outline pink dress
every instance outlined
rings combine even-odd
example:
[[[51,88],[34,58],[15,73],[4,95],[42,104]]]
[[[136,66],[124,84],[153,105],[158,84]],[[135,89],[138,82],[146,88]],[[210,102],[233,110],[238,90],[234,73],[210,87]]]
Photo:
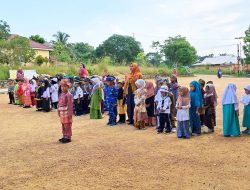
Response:
[[[23,83],[22,87],[23,93],[23,105],[26,106],[30,106],[32,105],[31,98],[31,88],[29,84],[27,83]]]

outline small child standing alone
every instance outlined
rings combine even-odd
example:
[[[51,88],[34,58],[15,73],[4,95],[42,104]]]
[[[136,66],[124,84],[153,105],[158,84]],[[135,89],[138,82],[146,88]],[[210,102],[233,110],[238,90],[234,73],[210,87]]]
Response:
[[[72,128],[73,104],[72,96],[68,91],[71,85],[69,81],[66,79],[62,79],[61,82],[61,86],[62,92],[60,95],[58,105],[58,115],[59,115],[62,126],[62,130],[63,136],[60,140],[59,138],[59,142],[63,143],[67,143],[71,142],[72,132]]]
[[[120,82],[118,82],[118,96],[117,94],[118,109],[119,119],[118,124],[124,124],[126,121],[126,112],[125,103],[125,99],[123,93],[124,95],[124,88],[123,90],[124,83]]]
[[[250,85],[248,85],[244,88],[245,92],[245,94],[241,99],[240,101],[243,105],[244,103],[244,111],[243,118],[243,122],[242,124],[244,128],[247,128],[241,133],[250,135],[250,118],[249,120],[250,116]]]

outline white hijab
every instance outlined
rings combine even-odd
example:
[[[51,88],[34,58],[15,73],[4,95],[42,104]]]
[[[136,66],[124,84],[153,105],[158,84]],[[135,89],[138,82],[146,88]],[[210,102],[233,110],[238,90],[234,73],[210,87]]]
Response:
[[[243,105],[244,103],[244,106],[248,106],[246,105],[250,104],[250,94],[245,94],[241,99],[240,101]],[[245,89],[249,91],[250,91],[250,85],[248,85],[243,89]]]
[[[141,90],[145,88],[146,84],[146,82],[142,79],[138,79],[135,83],[138,88],[138,90]]]
[[[93,94],[95,90],[101,87],[102,83],[100,79],[96,77],[96,78],[91,79],[91,80],[94,84],[92,91],[92,95]]]
[[[33,78],[32,80],[33,84],[30,84],[31,90],[31,92],[35,92],[36,90],[37,84],[35,80]]]
[[[229,83],[224,92],[222,99],[222,103],[223,105],[228,104],[237,104],[238,102],[238,101],[236,93],[236,85],[232,83]]]

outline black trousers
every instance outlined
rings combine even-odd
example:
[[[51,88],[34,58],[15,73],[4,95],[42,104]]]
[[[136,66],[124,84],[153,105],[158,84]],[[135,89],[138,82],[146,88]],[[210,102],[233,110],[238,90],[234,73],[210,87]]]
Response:
[[[84,95],[83,99],[82,108],[83,114],[89,114],[90,112],[90,107],[89,109],[90,101],[89,95]]]
[[[13,104],[15,103],[14,94],[13,92],[8,92],[9,96],[9,100],[10,102],[8,103]]]
[[[46,112],[50,112],[50,99],[49,97],[47,101],[46,98],[43,98],[43,111]]]
[[[206,114],[205,117],[205,124],[210,130],[214,130],[215,122],[215,114]]]
[[[36,107],[38,111],[42,111],[43,107],[43,100],[39,99],[37,99],[36,102]]]
[[[166,113],[160,113],[160,127],[158,128],[158,132],[163,132],[164,130],[164,128],[167,133],[170,132],[171,132],[172,128],[170,121],[170,114]]]
[[[58,102],[53,102],[51,103],[52,107],[52,108],[57,109],[58,105]]]
[[[74,112],[76,116],[79,116],[83,114],[82,111],[82,99],[80,99],[80,103],[78,103],[78,99],[74,99]]]

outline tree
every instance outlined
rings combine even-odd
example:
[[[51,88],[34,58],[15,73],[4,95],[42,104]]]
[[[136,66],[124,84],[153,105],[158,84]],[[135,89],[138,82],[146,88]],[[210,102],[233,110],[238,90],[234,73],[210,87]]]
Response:
[[[166,59],[166,61],[170,63],[172,65],[180,65],[178,64],[185,65],[190,65],[196,61],[197,59],[196,51],[194,47],[187,41],[185,37],[177,36],[175,37],[169,37],[164,43],[161,47],[161,51],[164,55]]]
[[[149,62],[151,65],[158,66],[160,65],[162,60],[161,55],[160,55],[156,52],[150,52],[148,53],[147,53],[145,57],[148,63]]]
[[[9,63],[18,64],[22,63],[21,62],[25,63],[29,62],[33,60],[35,55],[35,51],[30,47],[30,44],[28,39],[24,37],[16,36],[16,37],[10,40],[8,45],[7,46],[7,51],[10,55],[9,59],[10,57]]]
[[[244,44],[243,48],[244,52],[245,56],[246,56],[245,61],[246,64],[250,64],[250,25],[249,27],[245,32],[245,37],[243,38],[245,46]]]
[[[10,33],[10,26],[8,25],[6,21],[0,20],[0,40],[5,40],[9,37]]]
[[[139,53],[144,51],[141,49],[141,45],[140,42],[136,41],[133,37],[120,35],[114,34],[106,40],[100,45],[96,49],[96,56],[100,58],[102,57],[109,56],[110,56],[114,62],[122,63],[123,62],[129,62],[134,61]]]
[[[30,39],[34,41],[42,44],[45,43],[45,39],[39,35],[32,35],[31,34]]]
[[[55,43],[61,43],[64,47],[66,45],[70,36],[66,33],[59,31],[57,33],[52,36],[57,39],[56,40],[56,41],[53,42]]]
[[[86,62],[86,61],[93,60],[95,57],[95,51],[94,47],[90,45],[87,43],[79,42],[81,43],[72,43],[67,45],[67,47],[73,56],[77,61]]]

